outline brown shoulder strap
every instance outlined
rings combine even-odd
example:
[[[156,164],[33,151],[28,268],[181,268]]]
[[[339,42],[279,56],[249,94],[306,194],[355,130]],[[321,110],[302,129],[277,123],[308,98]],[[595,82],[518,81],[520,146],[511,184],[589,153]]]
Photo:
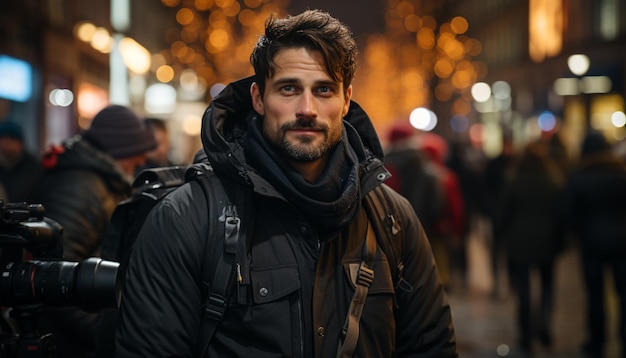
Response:
[[[344,337],[343,344],[339,345],[337,358],[349,358],[353,356],[359,336],[359,322],[367,296],[369,288],[374,278],[374,271],[370,268],[372,260],[376,252],[377,244],[375,234],[371,224],[368,219],[368,226],[363,248],[362,260],[359,266],[355,284],[356,288],[348,312],[343,330]]]

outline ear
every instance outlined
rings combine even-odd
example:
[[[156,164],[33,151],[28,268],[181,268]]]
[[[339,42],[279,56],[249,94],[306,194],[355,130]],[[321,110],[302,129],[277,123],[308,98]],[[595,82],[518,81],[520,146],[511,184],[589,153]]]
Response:
[[[342,114],[342,118],[346,116],[348,112],[350,104],[350,102],[352,94],[352,85],[350,85],[347,89],[345,93],[345,102],[343,108]]]
[[[260,115],[264,115],[264,107],[262,97],[260,91],[259,85],[255,82],[253,82],[250,88],[250,92],[252,99],[252,104],[255,111]]]

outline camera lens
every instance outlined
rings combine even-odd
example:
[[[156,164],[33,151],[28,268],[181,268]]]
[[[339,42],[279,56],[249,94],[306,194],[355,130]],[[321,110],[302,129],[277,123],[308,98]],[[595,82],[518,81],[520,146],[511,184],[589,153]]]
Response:
[[[58,261],[43,261],[33,260],[7,264],[4,268],[0,280],[0,303],[9,306],[35,304],[39,303],[50,306],[77,306],[86,311],[93,312],[108,308],[116,308],[119,300],[119,289],[117,279],[118,263],[93,257],[80,262]]]

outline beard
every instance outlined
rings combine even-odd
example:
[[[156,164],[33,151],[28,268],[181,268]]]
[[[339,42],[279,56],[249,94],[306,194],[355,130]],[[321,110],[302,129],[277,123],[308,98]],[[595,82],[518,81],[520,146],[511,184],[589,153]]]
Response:
[[[341,140],[341,132],[337,133],[332,132],[330,128],[326,125],[316,123],[315,120],[300,118],[293,122],[284,124],[281,128],[280,132],[281,136],[273,136],[269,134],[265,128],[265,136],[270,139],[273,145],[290,160],[302,162],[310,162],[321,158],[328,154],[331,149]],[[283,134],[289,129],[312,129],[322,131],[324,135],[323,142],[319,145],[314,145],[312,136],[302,135],[297,136],[297,140],[294,142],[289,141]]]

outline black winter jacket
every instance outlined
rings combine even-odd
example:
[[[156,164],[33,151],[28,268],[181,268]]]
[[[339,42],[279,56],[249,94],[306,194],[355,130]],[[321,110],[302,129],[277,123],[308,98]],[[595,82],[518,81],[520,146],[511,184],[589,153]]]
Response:
[[[226,183],[254,193],[247,209],[254,208],[254,227],[245,259],[240,258],[242,278],[230,300],[224,319],[211,342],[208,352],[209,357],[331,357],[336,355],[342,328],[354,290],[348,268],[350,263],[359,262],[368,219],[363,209],[337,238],[321,238],[308,219],[273,186],[247,165],[240,141],[245,140],[246,118],[251,111],[249,93],[251,78],[230,84],[211,105],[204,116],[202,139],[207,156],[215,171]],[[116,342],[118,357],[191,357],[197,344],[203,301],[202,288],[203,241],[212,235],[206,217],[207,203],[199,186],[189,182],[166,198],[150,215],[133,250],[126,278]],[[403,246],[404,280],[407,288],[394,291],[389,262],[380,247],[373,261],[375,274],[361,319],[360,334],[355,357],[457,357],[450,309],[424,232],[409,202],[384,185],[399,207],[398,219],[403,227],[397,244]],[[381,149],[366,114],[354,102],[346,118],[362,135],[364,144],[380,157]],[[370,192],[389,176],[378,157],[372,156],[361,168],[361,191]],[[399,308],[394,308],[394,298]]]
[[[622,159],[608,151],[602,151],[582,157],[577,169],[571,176],[566,191],[566,202],[565,206],[569,227],[581,242],[584,252],[595,256],[608,257],[626,257],[626,192],[624,188],[626,184],[626,165]]]

